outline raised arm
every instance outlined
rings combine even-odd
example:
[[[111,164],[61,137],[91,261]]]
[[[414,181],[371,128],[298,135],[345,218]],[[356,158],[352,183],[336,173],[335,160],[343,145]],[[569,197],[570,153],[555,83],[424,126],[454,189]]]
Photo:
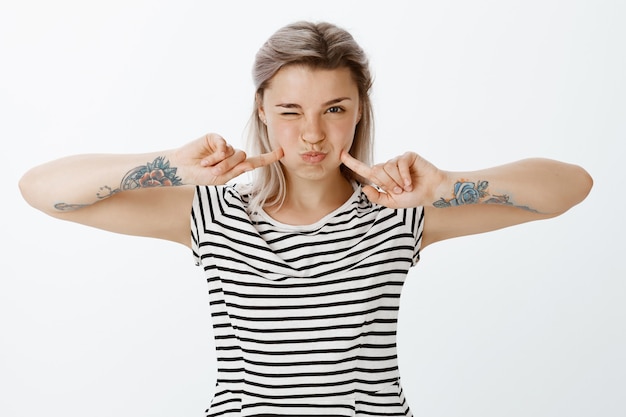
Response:
[[[588,173],[578,166],[544,158],[527,159],[500,166],[472,172],[456,172],[440,170],[416,154],[411,152],[370,168],[345,153],[341,159],[348,167],[380,188],[369,186],[363,188],[371,201],[391,207],[424,206],[426,219],[424,226],[422,247],[438,241],[455,237],[486,232],[525,222],[553,217],[563,213],[584,199],[592,188],[592,180]]]
[[[34,207],[54,217],[124,234],[159,238],[174,241],[189,246],[189,217],[195,184],[223,184],[244,172],[274,161],[282,156],[277,153],[248,158],[243,151],[233,149],[220,135],[208,134],[180,148],[166,151],[132,155],[96,154],[70,156],[49,162],[29,170],[21,179],[19,185],[25,200]]]

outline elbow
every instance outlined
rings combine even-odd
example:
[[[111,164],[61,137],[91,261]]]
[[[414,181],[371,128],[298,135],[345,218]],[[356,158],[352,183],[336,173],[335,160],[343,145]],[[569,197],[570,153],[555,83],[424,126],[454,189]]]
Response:
[[[32,190],[33,186],[32,187],[33,182],[32,175],[31,171],[27,171],[19,180],[18,183],[18,187],[23,198],[29,205],[34,206],[33,201],[33,194],[34,194]]]
[[[541,199],[546,202],[552,202],[545,205],[544,210],[538,209],[538,213],[544,218],[550,218],[560,216],[585,200],[592,190],[594,182],[592,176],[585,169],[578,165],[554,161],[552,176],[553,181],[549,180],[550,174],[545,177],[546,183],[552,182],[552,186],[546,188],[547,194],[543,194]]]
[[[575,166],[578,172],[577,177],[578,175],[578,182],[577,180],[578,186],[577,188],[578,192],[578,201],[574,204],[577,204],[585,200],[591,191],[594,183],[593,178],[586,170],[579,166]]]
[[[36,167],[26,172],[18,181],[18,187],[22,196],[27,203],[34,208],[49,214],[49,210],[47,210],[42,201],[43,194],[44,182],[38,174]]]
[[[570,165],[571,170],[569,174],[569,182],[565,185],[568,189],[565,195],[569,196],[565,200],[567,202],[563,208],[554,214],[554,217],[564,213],[573,207],[584,201],[590,193],[593,187],[594,182],[592,176],[582,167],[575,165]]]

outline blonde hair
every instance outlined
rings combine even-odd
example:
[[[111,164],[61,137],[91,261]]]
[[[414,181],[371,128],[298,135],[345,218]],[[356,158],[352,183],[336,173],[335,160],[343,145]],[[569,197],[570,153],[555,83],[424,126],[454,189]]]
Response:
[[[280,69],[288,65],[304,65],[316,68],[328,69],[349,68],[358,88],[362,116],[356,127],[353,143],[349,151],[352,156],[365,163],[371,165],[373,150],[373,113],[369,94],[373,81],[369,68],[369,62],[365,53],[348,31],[326,22],[315,23],[302,21],[290,24],[276,31],[257,52],[252,71],[254,85],[256,89],[253,111],[248,124],[248,152],[253,155],[271,152],[267,128],[258,116],[258,105],[270,81]],[[267,205],[281,205],[284,200],[286,191],[285,176],[281,164],[273,164],[254,170],[252,184],[250,210]],[[342,164],[341,169],[344,176],[349,179],[363,182],[365,181]]]

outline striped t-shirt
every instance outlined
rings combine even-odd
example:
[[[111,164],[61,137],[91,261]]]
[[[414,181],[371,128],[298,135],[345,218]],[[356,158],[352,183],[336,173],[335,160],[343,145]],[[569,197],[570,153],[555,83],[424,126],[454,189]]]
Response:
[[[196,187],[191,222],[193,253],[207,278],[218,365],[217,386],[207,416],[411,416],[400,386],[396,345],[397,321],[401,289],[409,268],[418,261],[423,225],[423,208],[391,209],[371,203],[356,183],[355,191],[346,203],[314,224],[303,226],[278,223],[262,211],[249,213],[247,187],[240,185]]]

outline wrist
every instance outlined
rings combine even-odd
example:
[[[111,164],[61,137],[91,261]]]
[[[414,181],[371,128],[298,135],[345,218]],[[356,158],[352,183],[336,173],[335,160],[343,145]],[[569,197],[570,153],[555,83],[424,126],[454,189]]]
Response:
[[[454,180],[455,176],[449,171],[438,170],[436,175],[434,176],[430,190],[430,194],[426,196],[426,204],[432,206],[438,207],[437,203],[442,200],[448,200],[453,196],[454,184],[456,181]]]

